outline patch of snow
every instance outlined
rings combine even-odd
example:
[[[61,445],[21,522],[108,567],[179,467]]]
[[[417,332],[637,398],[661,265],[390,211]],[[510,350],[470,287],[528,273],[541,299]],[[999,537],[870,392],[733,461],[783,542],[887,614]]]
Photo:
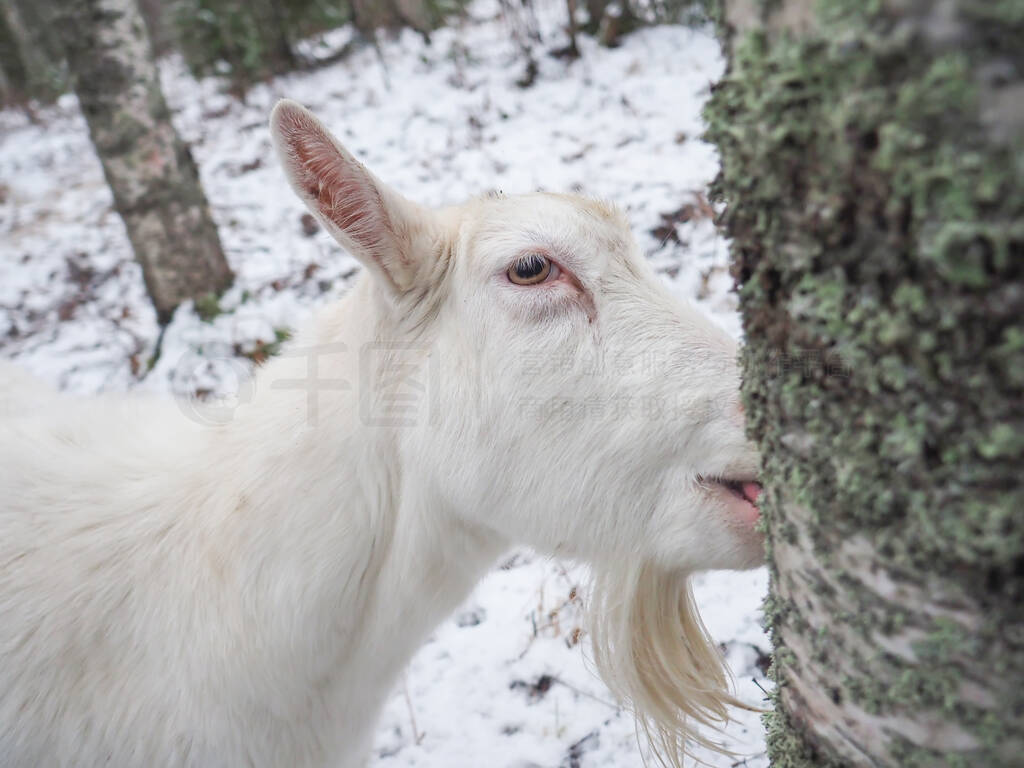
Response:
[[[236,352],[274,341],[278,330],[299,325],[315,307],[343,295],[360,266],[323,232],[304,232],[303,213],[273,156],[266,124],[271,105],[285,95],[306,104],[380,177],[420,203],[440,206],[484,192],[575,191],[611,200],[624,209],[653,264],[673,293],[698,304],[735,336],[740,332],[728,270],[727,245],[713,226],[704,193],[719,166],[714,149],[701,141],[701,107],[724,62],[711,34],[675,26],[654,27],[629,35],[618,49],[603,49],[581,35],[582,59],[568,63],[545,52],[565,44],[561,2],[538,1],[538,77],[529,88],[518,87],[525,63],[512,35],[518,20],[505,17],[492,0],[479,0],[462,21],[435,32],[429,45],[411,31],[352,52],[346,59],[314,71],[291,74],[252,89],[242,103],[223,93],[220,81],[191,79],[179,58],[164,61],[161,75],[177,128],[191,145],[236,282],[220,302],[223,313],[206,323],[183,306],[164,332],[159,359],[152,360],[160,331],[74,96],[40,112],[40,125],[9,109],[0,115],[0,354],[64,389],[82,392],[139,388],[190,395],[199,390],[230,399],[243,385],[252,363]],[[428,767],[641,766],[645,758],[630,715],[618,708],[587,662],[586,637],[580,637],[580,590],[585,584],[585,570],[521,550],[496,569],[417,654],[382,716],[372,764],[376,768]],[[769,644],[758,623],[767,574],[758,572],[701,574],[695,581],[697,601],[711,633],[725,647],[740,698],[756,706],[764,703],[762,663]],[[710,766],[767,766],[758,714],[739,710],[724,739],[740,757],[698,753]],[[350,40],[343,29],[324,40],[335,48]]]

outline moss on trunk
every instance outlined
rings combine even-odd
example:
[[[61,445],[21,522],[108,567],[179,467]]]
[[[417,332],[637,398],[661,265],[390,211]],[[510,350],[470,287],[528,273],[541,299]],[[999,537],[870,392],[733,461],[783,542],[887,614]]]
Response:
[[[768,717],[770,755],[776,768],[870,765],[919,767],[1019,765],[1024,746],[1024,483],[1024,69],[1024,2],[860,0],[727,0],[719,16],[727,38],[730,66],[708,106],[709,136],[720,148],[723,168],[715,190],[728,206],[722,220],[732,242],[746,336],[744,394],[752,433],[765,455],[765,512],[772,580],[766,615],[776,648],[777,710]]]

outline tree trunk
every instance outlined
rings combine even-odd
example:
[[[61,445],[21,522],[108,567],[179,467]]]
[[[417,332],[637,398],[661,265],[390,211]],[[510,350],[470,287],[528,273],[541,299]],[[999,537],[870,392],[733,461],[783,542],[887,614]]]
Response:
[[[775,647],[776,710],[767,716],[769,752],[774,767],[1010,768],[1024,761],[1024,166],[1024,3],[827,0],[725,0],[722,18],[730,66],[708,105],[709,136],[720,148],[723,168],[715,192],[729,205],[721,218],[731,239],[746,337],[744,395],[750,428],[764,455],[764,513],[772,581],[765,613]]]
[[[169,27],[169,13],[164,0],[137,0],[139,10],[144,20],[149,37],[154,58],[159,59],[173,50],[173,37]]]
[[[436,19],[427,0],[352,0],[351,5],[354,25],[363,35],[372,38],[376,29],[396,29],[406,26],[426,35],[434,27]]]
[[[0,105],[5,106],[23,101],[26,97],[28,86],[28,75],[21,54],[19,43],[8,19],[10,8],[5,0],[0,0]]]
[[[290,71],[295,68],[297,60],[288,37],[288,26],[281,8],[277,0],[244,0],[236,6],[236,13],[242,16],[250,16],[260,40],[259,48],[266,61],[263,66],[268,74]]]
[[[58,46],[40,8],[29,0],[0,0],[0,23],[4,28],[2,45],[4,49],[2,57],[13,87],[24,97],[51,101],[66,89],[66,74]],[[19,66],[12,65],[15,57],[21,62]]]
[[[584,0],[587,9],[588,19],[583,29],[590,34],[596,34],[600,28],[605,12],[610,0]]]
[[[117,206],[124,223],[160,321],[166,322],[180,302],[222,292],[232,280],[191,153],[175,132],[160,86],[146,30],[134,0],[61,0],[58,23],[79,101]]]

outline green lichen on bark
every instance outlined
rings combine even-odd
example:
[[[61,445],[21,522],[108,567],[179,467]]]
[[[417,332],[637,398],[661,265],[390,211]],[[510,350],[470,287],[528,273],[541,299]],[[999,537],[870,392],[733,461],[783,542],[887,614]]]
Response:
[[[807,558],[795,574],[772,567],[773,593],[765,612],[775,642],[781,705],[768,721],[770,753],[777,768],[838,765],[1009,766],[1019,759],[1024,741],[1024,486],[1020,477],[1024,446],[1024,137],[1018,99],[1024,82],[1024,0],[997,3],[823,0],[814,5],[814,23],[795,30],[771,25],[769,17],[787,2],[761,7],[764,24],[729,39],[730,64],[708,107],[709,137],[721,148],[722,170],[715,192],[728,204],[722,220],[732,242],[746,336],[744,394],[751,432],[764,453],[769,560]],[[885,735],[878,745],[814,728],[796,682]],[[931,741],[886,724],[950,722],[950,737]],[[851,542],[865,542],[871,554],[870,569],[853,555]],[[823,611],[829,615],[827,642],[817,638]]]

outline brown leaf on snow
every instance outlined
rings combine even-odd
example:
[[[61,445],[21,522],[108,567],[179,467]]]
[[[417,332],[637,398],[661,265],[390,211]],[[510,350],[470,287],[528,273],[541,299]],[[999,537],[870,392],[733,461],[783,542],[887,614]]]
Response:
[[[300,222],[303,233],[306,237],[312,237],[319,231],[320,225],[312,214],[308,213],[303,213],[300,218]]]

